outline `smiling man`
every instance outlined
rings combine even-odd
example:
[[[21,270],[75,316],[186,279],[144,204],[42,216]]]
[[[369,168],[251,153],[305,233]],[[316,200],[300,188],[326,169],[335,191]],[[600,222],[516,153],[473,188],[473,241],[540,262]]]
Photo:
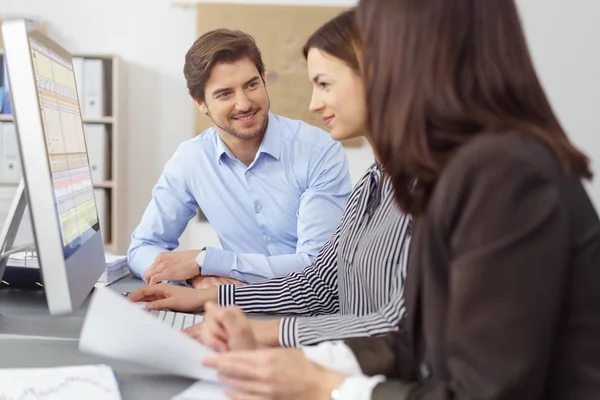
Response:
[[[239,31],[220,29],[204,34],[194,43],[186,55],[184,73],[190,94],[200,110],[212,120],[214,126],[196,137],[181,144],[166,166],[152,193],[152,199],[133,235],[127,258],[133,274],[152,284],[164,281],[185,281],[199,288],[219,284],[243,282],[249,283],[301,270],[312,263],[318,251],[338,226],[351,186],[346,157],[341,144],[332,140],[326,132],[302,122],[271,114],[265,78],[265,69],[260,52],[251,36]],[[222,249],[203,246],[201,238],[196,238],[197,250],[177,251],[179,238],[199,206],[221,239]]]

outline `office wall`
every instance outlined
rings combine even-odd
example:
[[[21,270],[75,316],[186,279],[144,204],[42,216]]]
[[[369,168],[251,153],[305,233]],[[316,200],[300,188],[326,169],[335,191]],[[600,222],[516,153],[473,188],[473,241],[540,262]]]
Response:
[[[47,25],[49,34],[56,38],[71,52],[100,53],[118,54],[123,60],[121,84],[126,86],[125,115],[121,115],[122,133],[126,135],[128,153],[123,161],[126,165],[128,186],[126,190],[127,202],[125,215],[127,227],[130,232],[137,223],[150,198],[151,190],[159,175],[163,165],[174,151],[178,143],[190,137],[193,129],[193,104],[188,96],[182,73],[184,56],[195,37],[195,12],[191,9],[174,7],[166,0],[0,0],[0,13],[20,13],[39,16]]]
[[[534,63],[546,92],[557,115],[571,139],[592,159],[592,165],[597,175],[596,181],[586,186],[597,208],[600,212],[600,80],[597,76],[600,72],[600,52],[598,46],[600,35],[600,2],[592,0],[518,0],[518,2]]]
[[[133,230],[150,197],[150,192],[164,164],[181,141],[189,138],[193,128],[193,106],[187,94],[181,71],[185,53],[192,42],[196,33],[195,8],[172,7],[173,0],[0,0],[0,13],[26,13],[40,16],[49,24],[48,30],[72,52],[101,52],[119,54],[126,63],[123,80],[129,94],[126,100],[124,127],[128,133],[127,141],[129,153],[126,159],[128,183],[127,226]],[[594,23],[600,19],[600,2],[591,0],[518,0],[533,56],[543,84],[558,115],[574,141],[588,153],[597,166],[600,161],[600,136],[596,132],[596,116],[600,110],[600,80],[596,75],[600,68],[600,55],[595,44],[600,34],[600,26]],[[193,248],[218,242],[210,228],[197,222],[192,222],[181,240],[182,248]],[[357,180],[373,159],[371,150],[366,145],[362,149],[347,149],[353,181]],[[356,4],[354,0],[310,0],[311,4],[348,5]],[[600,178],[589,188],[596,205],[600,208]],[[299,0],[259,0],[264,4],[309,4]],[[253,0],[236,0],[243,3],[253,3]]]

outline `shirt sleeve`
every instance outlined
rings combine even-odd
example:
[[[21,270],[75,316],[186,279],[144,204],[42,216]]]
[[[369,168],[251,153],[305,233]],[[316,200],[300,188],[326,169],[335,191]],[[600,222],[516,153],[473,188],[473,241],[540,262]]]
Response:
[[[310,345],[329,340],[344,339],[354,337],[379,335],[396,330],[398,324],[405,314],[404,287],[407,269],[410,244],[410,229],[405,229],[401,237],[402,245],[399,263],[392,285],[391,296],[381,308],[375,312],[360,316],[354,315],[325,315],[308,318],[296,317],[287,317],[282,319],[280,323],[280,345],[294,347],[300,345]]]
[[[302,347],[301,349],[307,359],[323,367],[348,375],[362,374],[360,367],[351,349],[342,341],[330,341],[326,342],[323,342],[317,345]]]
[[[371,377],[360,375],[352,375],[345,379],[339,388],[339,399],[348,400],[373,400],[373,391],[380,383],[386,381],[385,377],[380,375]],[[387,397],[391,399],[396,397]]]
[[[314,263],[303,271],[253,284],[245,285],[223,285],[218,288],[218,300],[220,305],[225,306],[235,304],[248,313],[265,313],[281,315],[300,314],[320,315],[337,312],[339,305],[337,287],[337,280],[336,255],[338,244],[339,227],[336,232],[324,246],[318,254]]]
[[[347,160],[343,148],[339,142],[333,142],[314,154],[309,163],[309,171],[300,200],[297,216],[297,234],[298,240],[295,254],[270,256],[259,254],[239,254],[218,248],[208,248],[202,269],[202,274],[229,277],[248,283],[252,283],[301,271],[313,262],[324,243],[332,236],[342,217],[346,203],[351,190],[351,183]]]
[[[363,375],[359,365],[351,349],[341,341],[333,341],[329,342],[324,342],[316,346],[303,347],[302,350],[305,356],[308,360],[325,368],[339,372],[345,375],[349,375],[338,388],[339,392],[339,399],[350,400],[371,400],[373,389],[380,383],[385,381],[385,377],[381,375],[370,377]]]
[[[128,264],[133,275],[141,278],[160,252],[170,251],[178,247],[180,237],[190,220],[196,213],[198,205],[189,189],[187,177],[188,171],[183,151],[180,147],[166,165],[161,176],[152,191],[152,198],[143,215],[140,223],[133,233],[130,247],[128,251]]]

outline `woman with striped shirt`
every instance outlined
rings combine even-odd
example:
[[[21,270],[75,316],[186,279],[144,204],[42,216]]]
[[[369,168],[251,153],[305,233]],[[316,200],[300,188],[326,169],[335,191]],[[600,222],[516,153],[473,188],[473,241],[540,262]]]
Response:
[[[132,301],[146,301],[151,309],[167,308],[182,311],[200,311],[206,302],[218,300],[221,306],[238,305],[244,312],[287,315],[280,320],[251,320],[250,324],[257,340],[263,345],[298,346],[351,337],[380,335],[395,329],[404,313],[403,291],[410,240],[410,217],[400,211],[394,202],[391,182],[385,177],[379,164],[375,163],[366,172],[353,189],[340,224],[334,235],[322,248],[313,264],[304,271],[250,285],[225,285],[214,289],[198,290],[161,284],[144,287],[129,296]],[[348,11],[338,16],[313,34],[304,49],[311,81],[314,86],[310,109],[321,114],[335,140],[340,140],[363,136],[367,129],[367,116],[359,53],[362,44],[354,22],[354,11]],[[185,331],[191,336],[200,339],[203,326],[195,326]]]

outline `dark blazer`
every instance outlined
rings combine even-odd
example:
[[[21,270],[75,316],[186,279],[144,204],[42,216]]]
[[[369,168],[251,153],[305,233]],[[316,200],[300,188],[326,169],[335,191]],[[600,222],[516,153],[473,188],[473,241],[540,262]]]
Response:
[[[474,399],[517,400],[558,399],[563,400],[600,399],[600,221],[579,179],[562,173],[554,153],[540,141],[512,134],[494,135],[488,134],[474,139],[460,149],[440,176],[425,215],[416,221],[411,259],[405,289],[407,315],[399,330],[384,337],[347,340],[364,372],[370,375],[382,373],[396,379],[377,385],[372,399]]]

